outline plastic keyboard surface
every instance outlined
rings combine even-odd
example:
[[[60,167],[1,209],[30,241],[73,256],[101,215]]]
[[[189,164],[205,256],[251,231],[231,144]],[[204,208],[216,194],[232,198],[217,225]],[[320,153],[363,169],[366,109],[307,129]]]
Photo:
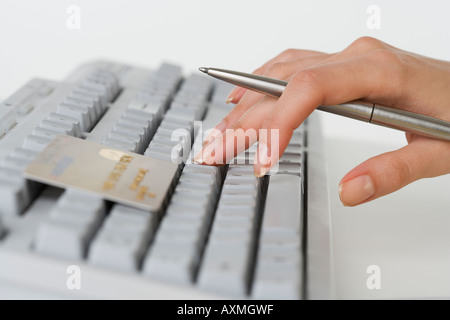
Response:
[[[305,126],[296,130],[286,151],[280,160],[278,173],[260,178],[254,177],[252,165],[256,144],[224,167],[201,166],[193,163],[191,158],[201,147],[205,131],[211,128],[229,112],[231,107],[224,102],[232,87],[195,73],[183,78],[181,67],[165,63],[153,70],[100,61],[81,66],[63,82],[33,79],[0,105],[0,280],[41,289],[64,297],[129,298],[210,298],[301,299],[304,294],[304,210]],[[162,209],[156,212],[150,212],[114,203],[92,195],[69,189],[63,190],[22,178],[23,169],[60,133],[167,161],[178,161],[178,172],[167,177],[173,182]],[[82,290],[69,289],[70,265],[81,269]]]

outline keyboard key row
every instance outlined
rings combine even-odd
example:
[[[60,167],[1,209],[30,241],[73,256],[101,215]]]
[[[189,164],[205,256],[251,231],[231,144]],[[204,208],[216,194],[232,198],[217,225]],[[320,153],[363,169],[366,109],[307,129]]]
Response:
[[[128,109],[137,110],[153,114],[156,124],[159,124],[170,102],[182,79],[181,67],[165,63],[160,66],[142,86],[130,103]]]
[[[27,180],[22,177],[22,170],[59,134],[65,134],[81,138],[82,133],[97,122],[106,108],[106,103],[116,95],[119,89],[116,77],[110,73],[97,70],[76,88],[57,108],[57,112],[53,112],[40,122],[39,126],[33,129],[29,135],[23,140],[22,146],[13,151],[0,165],[0,197],[3,202],[2,213],[9,214],[20,214],[29,205],[42,189],[42,184]],[[83,90],[90,94],[82,96]],[[73,97],[75,91],[78,98]]]
[[[275,297],[279,299],[301,299],[302,277],[302,212],[301,181],[300,177],[293,175],[278,174],[270,177],[261,229],[253,290],[253,297],[257,299],[269,299]]]
[[[180,170],[183,163],[185,163],[191,151],[191,145],[193,140],[194,128],[194,121],[202,119],[205,113],[207,100],[212,89],[211,82],[202,76],[191,75],[183,83],[180,89],[175,96],[168,111],[167,112],[147,150],[145,151],[145,155],[172,162],[180,165]]]
[[[181,283],[191,283],[194,279],[209,227],[218,196],[218,191],[221,183],[220,179],[219,168],[211,167],[203,167],[193,165],[186,165],[185,169],[181,175],[170,203],[164,216],[144,266],[144,273],[151,276]]]
[[[251,258],[253,254],[259,211],[259,206],[262,184],[261,179],[254,176],[252,170],[229,170],[223,185],[222,192],[217,209],[199,275],[199,284],[202,288],[218,292],[240,296],[246,296],[250,277]]]
[[[137,110],[129,109],[122,113],[110,132],[109,132],[107,137],[103,140],[103,144],[113,147],[119,148],[123,150],[142,154],[147,147],[155,131],[155,122],[153,114]]]

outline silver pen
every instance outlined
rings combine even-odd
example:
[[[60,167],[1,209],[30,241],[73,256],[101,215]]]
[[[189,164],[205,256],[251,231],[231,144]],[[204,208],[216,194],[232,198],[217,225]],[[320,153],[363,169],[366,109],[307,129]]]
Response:
[[[362,121],[404,131],[415,134],[432,138],[443,140],[450,141],[450,122],[419,114],[360,100],[357,100],[338,105],[320,106],[316,109],[323,111]],[[281,96],[288,82],[272,78],[246,73],[222,69],[200,67],[199,70],[211,76],[238,86],[265,94],[277,97]]]

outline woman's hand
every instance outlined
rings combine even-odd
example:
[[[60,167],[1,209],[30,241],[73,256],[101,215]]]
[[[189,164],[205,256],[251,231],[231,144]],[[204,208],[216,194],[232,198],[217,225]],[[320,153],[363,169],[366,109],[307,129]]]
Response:
[[[216,126],[212,134],[208,136],[202,153],[196,157],[196,162],[205,163],[202,159],[209,158],[208,164],[221,164],[243,150],[225,141],[233,141],[237,132],[244,132],[249,129],[279,130],[279,140],[275,143],[265,135],[258,135],[259,144],[254,169],[255,175],[262,176],[276,163],[288,144],[293,132],[310,114],[318,105],[333,105],[361,99],[450,121],[450,62],[433,59],[400,50],[370,37],[364,37],[358,39],[341,52],[330,54],[304,50],[287,50],[258,69],[253,73],[290,81],[279,100],[240,88],[233,89],[227,101],[237,104],[232,111]],[[418,179],[446,174],[450,172],[450,143],[410,134],[406,134],[408,145],[395,151],[379,155],[364,162],[346,174],[339,184],[339,194],[343,205],[352,206],[367,202],[395,191]],[[210,152],[223,148],[222,152]]]

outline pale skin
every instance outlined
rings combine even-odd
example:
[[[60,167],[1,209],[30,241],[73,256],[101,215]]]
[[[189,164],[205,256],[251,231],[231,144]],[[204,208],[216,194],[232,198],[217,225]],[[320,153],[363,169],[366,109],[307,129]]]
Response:
[[[308,50],[289,49],[283,52],[254,71],[257,74],[289,81],[284,93],[277,99],[237,87],[232,90],[227,101],[236,104],[232,110],[216,127],[216,133],[208,136],[202,154],[197,155],[195,159],[198,163],[220,164],[236,155],[238,151],[235,147],[222,141],[232,141],[232,129],[279,129],[278,156],[282,155],[295,129],[304,121],[317,106],[338,104],[357,99],[361,99],[450,121],[450,62],[433,59],[404,51],[373,38],[364,37],[356,40],[342,51],[330,54]],[[343,177],[338,187],[341,202],[346,206],[355,206],[378,198],[393,192],[419,179],[438,176],[450,173],[450,142],[427,138],[406,133],[407,145],[397,150],[370,158],[353,169]],[[259,138],[258,158],[269,161],[255,161],[254,172],[256,176],[262,176],[279,160],[275,152],[271,152],[271,140],[261,135]],[[223,152],[210,153],[212,144],[223,146]]]

